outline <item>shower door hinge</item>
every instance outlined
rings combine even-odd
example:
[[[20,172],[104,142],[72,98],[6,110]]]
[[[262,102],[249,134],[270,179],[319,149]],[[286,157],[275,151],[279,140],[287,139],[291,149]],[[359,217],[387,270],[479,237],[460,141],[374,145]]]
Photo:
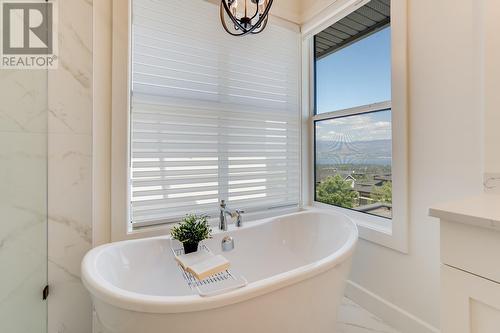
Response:
[[[48,298],[49,294],[49,287],[50,286],[46,285],[43,290],[42,295],[42,299],[45,300]]]

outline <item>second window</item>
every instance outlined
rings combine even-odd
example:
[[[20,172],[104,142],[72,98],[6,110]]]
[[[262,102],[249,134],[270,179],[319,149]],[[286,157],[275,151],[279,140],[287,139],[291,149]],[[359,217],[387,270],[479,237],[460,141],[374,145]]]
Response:
[[[391,98],[391,47],[390,0],[373,0],[316,35],[314,39],[315,67],[315,114],[313,118],[314,123],[315,163],[315,201],[390,219],[392,218],[392,121]]]

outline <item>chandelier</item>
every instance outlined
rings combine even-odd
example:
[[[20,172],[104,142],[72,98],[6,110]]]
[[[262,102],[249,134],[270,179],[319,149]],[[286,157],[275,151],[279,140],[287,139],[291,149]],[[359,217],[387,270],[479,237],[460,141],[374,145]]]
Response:
[[[221,0],[220,13],[221,21],[224,28],[228,33],[234,36],[242,36],[250,34],[257,34],[263,31],[267,25],[269,13],[273,0]]]

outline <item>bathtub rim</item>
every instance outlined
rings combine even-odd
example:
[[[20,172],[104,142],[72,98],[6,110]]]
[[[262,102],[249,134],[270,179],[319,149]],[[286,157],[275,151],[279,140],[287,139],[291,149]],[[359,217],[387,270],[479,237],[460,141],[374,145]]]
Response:
[[[97,298],[104,303],[118,308],[137,312],[161,314],[193,312],[213,309],[245,301],[292,285],[326,272],[342,264],[352,256],[358,240],[358,230],[356,225],[347,215],[312,208],[289,214],[248,222],[244,228],[253,228],[265,223],[271,223],[275,220],[297,215],[305,214],[314,212],[343,218],[342,223],[347,223],[351,230],[346,241],[338,250],[319,260],[261,280],[249,283],[246,287],[238,289],[219,295],[208,297],[202,297],[198,295],[170,296],[157,296],[138,293],[119,288],[108,281],[98,273],[96,265],[98,258],[107,248],[116,246],[125,243],[146,241],[156,239],[170,239],[169,235],[122,241],[99,246],[89,251],[85,256],[81,264],[82,282],[93,298]]]

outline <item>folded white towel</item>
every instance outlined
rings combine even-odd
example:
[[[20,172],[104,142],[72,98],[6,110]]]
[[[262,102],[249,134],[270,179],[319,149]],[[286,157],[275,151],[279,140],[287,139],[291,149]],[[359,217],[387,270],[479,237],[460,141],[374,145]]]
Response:
[[[176,259],[183,268],[186,269],[191,266],[199,262],[201,262],[210,258],[214,256],[214,254],[208,251],[207,251],[202,250],[187,254],[178,255],[175,257]]]
[[[228,269],[230,265],[229,261],[221,255],[213,255],[213,256],[197,263],[187,267],[187,270],[193,274],[198,280],[203,280],[210,276],[224,271]]]
[[[215,255],[211,252],[202,250],[188,254],[184,254],[175,256],[176,259],[183,268],[187,271],[194,275],[197,279],[201,280],[205,279],[210,276],[224,271],[228,269],[230,265],[229,261],[221,255]]]

